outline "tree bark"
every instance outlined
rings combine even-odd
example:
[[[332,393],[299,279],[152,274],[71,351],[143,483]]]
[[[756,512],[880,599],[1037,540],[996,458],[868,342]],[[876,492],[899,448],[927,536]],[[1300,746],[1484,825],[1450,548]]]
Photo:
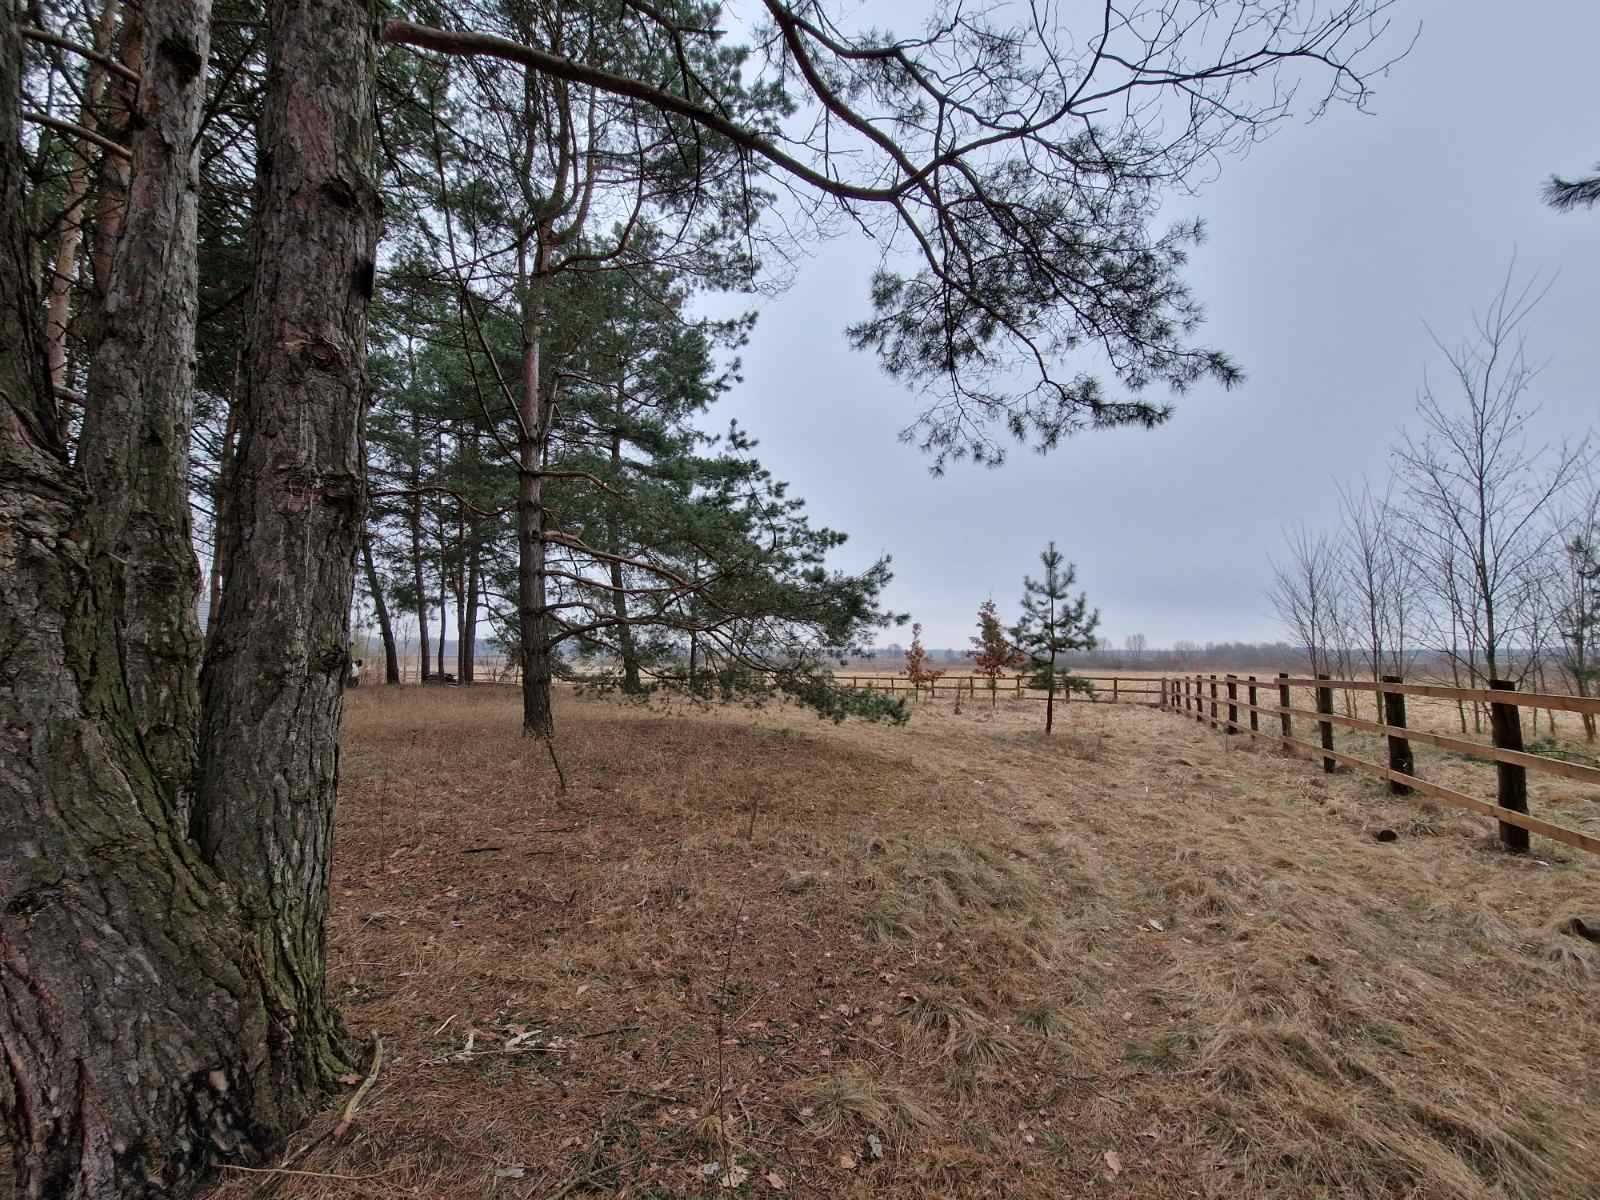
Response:
[[[521,270],[523,299],[522,342],[522,394],[520,400],[518,519],[519,561],[519,637],[523,666],[523,734],[550,737],[554,733],[551,697],[552,664],[548,633],[548,610],[544,531],[546,515],[542,499],[544,445],[548,422],[540,375],[540,340],[542,333],[542,241],[536,238],[539,246],[532,271]]]
[[[480,605],[480,549],[474,540],[468,548],[469,557],[464,612],[458,631],[458,681],[464,685],[474,683],[475,667],[475,631],[477,616]],[[475,528],[469,523],[468,538],[476,538]]]
[[[118,155],[102,154],[96,194],[95,234],[92,259],[94,284],[101,296],[108,290],[114,255],[121,236],[130,183],[131,161]],[[125,78],[118,76],[108,82],[114,102],[111,117],[99,131],[119,144],[129,144],[134,130],[138,87]],[[141,6],[124,6],[119,41],[119,62],[137,72],[140,68],[145,54],[146,22]]]
[[[609,564],[613,613],[618,629],[618,642],[624,670],[623,691],[627,694],[638,694],[643,690],[640,678],[639,663],[631,627],[628,623],[628,609],[621,562],[613,559]],[[620,516],[614,498],[606,498],[607,550],[614,555],[623,554]],[[613,431],[611,442],[612,484],[620,487],[621,471],[621,431]],[[617,420],[621,421],[620,402]]]
[[[428,601],[424,577],[422,531],[422,503],[420,491],[420,443],[416,443],[417,461],[413,463],[411,482],[412,493],[409,514],[410,548],[413,572],[413,587],[416,600],[419,635],[420,678],[425,683],[431,676]],[[416,416],[412,415],[412,431],[415,439],[417,428]]]
[[[101,306],[99,340],[93,362],[77,463],[96,502],[86,517],[92,541],[121,567],[115,614],[126,646],[120,662],[130,700],[134,732],[143,742],[165,799],[186,823],[193,786],[199,699],[196,675],[202,643],[195,608],[201,573],[192,546],[186,467],[189,451],[198,270],[196,166],[184,138],[192,139],[203,95],[208,36],[190,23],[209,21],[209,0],[190,1],[158,15],[170,24],[158,30],[148,12],[144,70],[157,70],[165,95],[145,85],[134,121],[138,195],[128,203],[121,240]]]
[[[146,0],[148,41],[127,235],[106,289],[112,328],[96,364],[96,420],[85,432],[84,469],[72,468],[55,426],[44,339],[22,230],[16,128],[20,55],[13,5],[0,5],[0,645],[0,938],[0,1052],[11,1087],[5,1113],[20,1197],[86,1199],[187,1195],[222,1157],[258,1158],[285,1127],[263,1118],[279,1105],[264,1064],[275,1033],[268,997],[272,991],[230,893],[187,838],[173,751],[179,725],[193,729],[193,557],[170,531],[187,529],[187,499],[182,492],[192,380],[195,242],[193,135],[203,99],[209,0]]]
[[[437,646],[437,665],[436,669],[438,677],[443,681],[445,674],[446,636],[447,630],[447,591],[448,573],[444,555],[443,528],[441,522],[441,530],[439,572],[439,592],[438,596],[441,624]]]
[[[349,620],[356,554],[364,527],[365,488],[362,438],[367,394],[366,330],[382,204],[375,183],[374,48],[372,11],[350,0],[278,0],[269,26],[267,96],[259,124],[255,270],[234,494],[225,529],[228,569],[217,635],[208,648],[202,678],[201,786],[194,829],[202,852],[229,884],[251,926],[250,946],[271,986],[271,1023],[257,1114],[274,1132],[293,1128],[318,1106],[337,1075],[348,1069],[341,1028],[325,993],[325,920],[337,777],[342,688],[349,661]]]
[[[369,592],[372,597],[380,629],[380,633],[385,655],[385,684],[397,685],[401,682],[397,648],[392,623],[384,597],[381,581],[377,573],[372,553],[370,533],[361,538],[361,555]]]
[[[71,295],[76,278],[94,158],[94,145],[86,138],[80,138],[73,148],[74,160],[66,182],[62,229],[49,282],[46,325],[47,365],[52,384],[61,389],[68,385],[67,340],[71,317]],[[86,72],[84,96],[80,107],[78,125],[92,133],[98,131],[97,111],[106,81],[106,68],[91,60]],[[109,51],[120,8],[119,0],[105,0],[95,29],[93,50],[104,56]]]
[[[1049,685],[1047,693],[1047,718],[1046,731],[1048,736],[1053,733],[1053,722],[1054,696],[1056,685],[1056,657],[1054,651],[1052,651],[1049,674]],[[1053,636],[1053,616],[1052,618],[1052,638]]]

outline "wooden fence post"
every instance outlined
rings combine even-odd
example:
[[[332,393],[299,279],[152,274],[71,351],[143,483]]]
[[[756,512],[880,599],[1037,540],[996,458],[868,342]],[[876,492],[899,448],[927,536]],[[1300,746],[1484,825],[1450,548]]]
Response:
[[[1195,676],[1195,718],[1198,723],[1205,723],[1204,678],[1198,672]]]
[[[1228,723],[1225,731],[1229,736],[1239,733],[1237,699],[1238,699],[1237,676],[1229,673],[1226,677],[1226,688],[1228,700]]]
[[[1517,705],[1491,701],[1490,710],[1493,743],[1497,748],[1521,752],[1524,748],[1519,709]],[[1497,762],[1498,790],[1497,801],[1500,807],[1524,814],[1528,812],[1527,798],[1526,769],[1518,764]],[[1499,826],[1500,841],[1508,851],[1524,854],[1529,849],[1530,835],[1526,829],[1502,822]],[[1490,689],[1497,691],[1515,691],[1517,686],[1513,681],[1496,679],[1489,682]]]
[[[1415,775],[1414,759],[1409,740],[1392,734],[1388,736],[1389,769],[1409,775]],[[1405,728],[1407,723],[1405,697],[1403,693],[1384,692],[1382,696],[1386,724],[1393,728]],[[1410,786],[1390,779],[1390,792],[1396,795],[1409,795],[1413,790]],[[1396,675],[1385,675],[1380,678],[1383,684],[1401,684],[1402,678]]]
[[[1112,680],[1113,684],[1113,692],[1112,703],[1115,704],[1119,702],[1119,678],[1114,676]]]
[[[1316,707],[1319,714],[1332,715],[1332,698],[1333,692],[1331,688],[1318,686],[1316,690]],[[1322,719],[1319,723],[1321,747],[1325,750],[1333,750],[1333,723]],[[1324,773],[1333,773],[1336,766],[1336,760],[1325,756],[1322,760]],[[1331,679],[1329,674],[1318,673],[1315,677],[1319,680]]]
[[[1247,697],[1250,708],[1249,723],[1252,734],[1259,732],[1259,713],[1257,712],[1258,698],[1256,677],[1252,675],[1248,677]]]
[[[1209,710],[1210,726],[1214,731],[1218,724],[1218,714],[1219,710],[1218,699],[1219,693],[1217,677],[1213,672],[1210,676],[1210,706]]]
[[[1278,675],[1279,681],[1279,706],[1281,710],[1288,710],[1291,705],[1291,692],[1287,682],[1282,682],[1289,678],[1288,673],[1281,671]],[[1279,713],[1281,738],[1288,739],[1293,736],[1293,726],[1291,714],[1287,711],[1283,711]],[[1285,746],[1286,752],[1289,747]]]

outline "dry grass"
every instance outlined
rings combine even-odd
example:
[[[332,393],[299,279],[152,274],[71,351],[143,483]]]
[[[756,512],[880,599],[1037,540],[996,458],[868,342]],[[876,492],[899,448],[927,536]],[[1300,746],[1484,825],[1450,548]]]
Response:
[[[1600,916],[1599,865],[1538,840],[1529,860],[1496,853],[1487,821],[1392,798],[1375,782],[1284,759],[1157,712],[1074,703],[1053,740],[1036,730],[1034,705],[967,712],[925,704],[907,729],[825,725],[795,713],[666,715],[598,702],[564,702],[560,746],[574,789],[560,796],[541,750],[517,737],[515,698],[505,693],[361,690],[350,705],[334,883],[333,981],[353,1032],[382,1031],[389,1059],[348,1140],[321,1146],[296,1166],[341,1178],[283,1176],[277,1197],[474,1197],[776,1195],[769,1174],[795,1195],[895,1197],[1419,1197],[1591,1199],[1600,1193],[1591,1113],[1600,1096],[1600,947],[1572,931],[1571,917]],[[233,1175],[216,1190],[219,1200],[255,1196],[263,1177]],[[709,1161],[749,1172],[731,1190],[703,1173]]]

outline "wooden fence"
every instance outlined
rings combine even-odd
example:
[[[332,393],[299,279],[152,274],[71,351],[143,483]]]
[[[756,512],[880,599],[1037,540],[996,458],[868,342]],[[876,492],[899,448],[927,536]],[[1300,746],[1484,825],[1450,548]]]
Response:
[[[1282,673],[1267,680],[1231,674],[1165,676],[1160,679],[1161,706],[1232,734],[1244,733],[1275,743],[1289,753],[1320,760],[1330,774],[1338,762],[1388,780],[1394,794],[1418,793],[1498,820],[1501,844],[1512,851],[1527,851],[1530,831],[1591,852],[1600,853],[1600,837],[1549,822],[1528,814],[1527,772],[1531,770],[1600,786],[1600,768],[1524,751],[1520,711],[1525,708],[1593,714],[1600,713],[1600,699],[1517,691],[1513,681],[1491,680],[1489,690],[1405,683],[1398,677],[1386,676],[1380,682],[1333,679],[1325,674],[1306,679]],[[1494,803],[1417,777],[1411,746],[1415,741],[1496,764],[1498,794]],[[1488,705],[1493,745],[1407,727],[1405,700],[1409,696]],[[1387,766],[1335,749],[1335,726],[1379,735],[1387,739]],[[1333,713],[1333,692],[1381,693],[1385,718],[1382,723]],[[1294,718],[1313,720],[1320,735],[1316,744],[1295,737]],[[1292,705],[1293,688],[1310,689],[1316,697],[1314,711]],[[1260,729],[1262,714],[1278,720],[1278,731]],[[1260,689],[1275,690],[1276,704],[1260,704]]]
[[[851,687],[935,699],[941,696],[1019,700],[1043,702],[1049,698],[1047,689],[1030,687],[1025,676],[992,679],[982,675],[943,676],[929,683],[914,684],[907,678],[890,675],[836,675],[834,681]],[[1059,685],[1054,691],[1058,703],[1078,702],[1139,704],[1155,708],[1163,708],[1165,692],[1160,679],[1153,676],[1084,675],[1072,673],[1070,678],[1087,681],[1093,690],[1088,696]]]

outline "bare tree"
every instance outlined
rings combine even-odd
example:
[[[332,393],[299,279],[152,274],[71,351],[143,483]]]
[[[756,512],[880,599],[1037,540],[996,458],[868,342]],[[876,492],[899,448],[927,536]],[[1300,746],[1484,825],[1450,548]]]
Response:
[[[1274,584],[1271,595],[1277,614],[1304,650],[1312,673],[1333,674],[1340,657],[1340,645],[1349,645],[1342,616],[1344,579],[1336,547],[1327,534],[1312,534],[1305,526],[1298,526],[1286,532],[1284,559],[1273,563]]]
[[[1124,647],[1128,656],[1130,663],[1136,666],[1143,660],[1148,644],[1146,634],[1136,633],[1127,636],[1124,641]]]
[[[1571,689],[1579,696],[1590,696],[1600,669],[1600,487],[1592,479],[1582,502],[1561,522],[1558,559],[1552,575],[1552,602],[1556,660]],[[1596,741],[1596,719],[1593,713],[1584,713],[1583,724],[1587,741]]]
[[[1446,611],[1435,616],[1436,629],[1450,629],[1448,644],[1438,646],[1478,684],[1497,678],[1522,679],[1530,663],[1516,663],[1511,652],[1529,633],[1535,596],[1528,585],[1557,535],[1548,515],[1586,462],[1587,443],[1549,447],[1532,441],[1530,425],[1540,411],[1529,395],[1537,372],[1526,356],[1522,327],[1548,289],[1535,279],[1518,285],[1513,264],[1467,340],[1452,345],[1433,339],[1448,364],[1453,389],[1441,393],[1426,379],[1416,407],[1421,432],[1406,432],[1394,452],[1398,481],[1410,500],[1408,542]]]
[[[1345,624],[1367,670],[1376,683],[1385,674],[1403,675],[1407,662],[1406,642],[1413,605],[1414,571],[1397,540],[1395,531],[1400,519],[1388,495],[1378,496],[1364,480],[1358,493],[1341,487],[1341,529],[1340,562],[1347,608]],[[1382,693],[1374,693],[1377,721],[1384,721]]]

